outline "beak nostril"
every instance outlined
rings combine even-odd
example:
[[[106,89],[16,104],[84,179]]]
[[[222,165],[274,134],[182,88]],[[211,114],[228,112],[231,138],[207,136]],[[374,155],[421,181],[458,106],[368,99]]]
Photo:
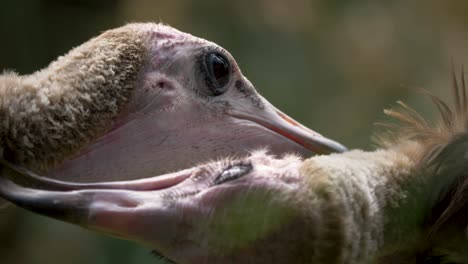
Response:
[[[157,87],[162,89],[165,88],[165,83],[162,81],[158,81],[157,83]]]

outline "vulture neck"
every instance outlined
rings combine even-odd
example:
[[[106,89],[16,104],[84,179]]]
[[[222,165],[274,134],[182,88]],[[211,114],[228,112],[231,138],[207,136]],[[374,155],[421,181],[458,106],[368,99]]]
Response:
[[[19,76],[13,73],[5,73],[0,76],[0,117],[2,121],[0,125],[0,154],[10,161],[25,165],[35,170],[44,171],[73,154],[81,147],[104,132],[122,109],[129,98],[145,55],[144,41],[138,35],[128,31],[113,30],[105,33],[76,48],[52,63],[47,68],[26,76]]]
[[[357,150],[337,155],[319,156],[305,161],[301,169],[304,175],[309,175],[307,188],[311,188],[313,193],[325,195],[329,205],[336,205],[326,210],[337,210],[336,214],[328,213],[324,215],[339,217],[338,222],[325,229],[334,230],[341,235],[342,243],[334,243],[332,244],[346,249],[342,257],[352,261],[348,263],[358,263],[364,261],[363,256],[374,256],[383,252],[395,251],[397,246],[404,244],[406,249],[410,243],[416,246],[424,234],[421,225],[425,220],[425,213],[428,206],[423,196],[406,196],[407,192],[414,189],[419,189],[418,192],[424,193],[425,187],[418,185],[420,176],[415,161],[395,148],[366,152]],[[389,229],[390,225],[404,228]],[[349,247],[342,247],[345,243]],[[330,235],[324,233],[324,237]],[[326,249],[321,249],[326,253]],[[341,225],[344,229],[340,230]],[[326,241],[326,237],[322,238]]]
[[[336,258],[351,263],[364,263],[374,261],[381,263],[468,263],[468,218],[466,214],[468,207],[468,107],[464,77],[459,86],[454,73],[453,89],[456,107],[452,108],[435,96],[428,94],[440,112],[441,118],[434,124],[427,121],[411,108],[400,102],[400,109],[386,110],[385,113],[399,121],[400,125],[387,130],[389,136],[380,138],[379,143],[383,148],[374,152],[352,151],[347,153],[316,157],[305,161],[302,169],[305,175],[309,175],[306,192],[319,195],[311,200],[323,199],[327,200],[328,219],[320,219],[325,223],[331,223],[321,241],[329,240],[331,232],[333,241],[323,243],[322,247],[335,246],[332,252],[340,252],[339,248],[344,248]],[[316,218],[312,223],[320,223]],[[328,247],[320,250],[327,252]],[[310,200],[308,195],[305,202]],[[341,243],[334,243],[341,239]]]

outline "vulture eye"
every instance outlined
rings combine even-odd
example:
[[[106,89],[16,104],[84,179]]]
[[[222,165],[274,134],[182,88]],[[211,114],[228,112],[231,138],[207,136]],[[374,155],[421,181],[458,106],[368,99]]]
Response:
[[[247,163],[243,164],[242,163],[234,165],[233,165],[229,167],[224,170],[215,178],[214,183],[216,185],[218,185],[228,181],[234,180],[239,178],[249,173],[253,168],[251,163]]]
[[[206,54],[204,63],[206,70],[206,78],[205,78],[207,86],[209,87],[215,96],[220,95],[226,92],[228,83],[230,79],[231,70],[231,66],[228,60],[225,56],[217,52],[213,52]]]

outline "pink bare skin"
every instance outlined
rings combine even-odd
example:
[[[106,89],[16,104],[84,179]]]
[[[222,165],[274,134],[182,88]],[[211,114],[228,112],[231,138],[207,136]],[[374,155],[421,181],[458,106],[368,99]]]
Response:
[[[150,54],[139,75],[134,92],[128,104],[106,134],[95,140],[72,157],[46,173],[50,177],[76,181],[117,180],[125,180],[148,177],[190,167],[208,161],[229,156],[241,157],[259,148],[267,148],[272,154],[281,156],[287,153],[294,153],[306,157],[316,154],[324,154],[347,150],[343,146],[301,125],[277,109],[256,92],[255,88],[242,74],[233,57],[224,49],[213,43],[179,31],[167,26],[152,24],[142,24],[140,31],[147,36],[146,40],[151,47]]]

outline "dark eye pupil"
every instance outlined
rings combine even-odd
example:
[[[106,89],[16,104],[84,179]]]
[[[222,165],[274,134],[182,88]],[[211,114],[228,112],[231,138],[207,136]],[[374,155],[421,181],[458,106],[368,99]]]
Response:
[[[219,95],[225,92],[227,89],[226,85],[228,84],[230,77],[230,66],[226,59],[221,55],[217,53],[212,53],[207,56],[206,60],[206,64],[209,72],[209,82],[208,84],[212,90],[215,95]]]
[[[222,58],[214,54],[211,55],[212,59],[212,62],[213,74],[218,83],[226,83],[228,79],[229,72],[229,68],[227,62]]]

